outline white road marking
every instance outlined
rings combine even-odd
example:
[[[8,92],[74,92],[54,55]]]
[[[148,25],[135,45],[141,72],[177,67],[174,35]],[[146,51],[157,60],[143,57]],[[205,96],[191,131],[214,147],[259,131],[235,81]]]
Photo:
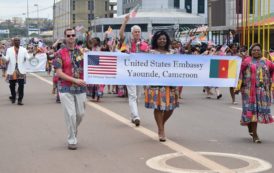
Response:
[[[53,85],[52,81],[50,81],[34,73],[28,73],[35,77],[51,85]]]
[[[164,145],[177,152],[182,153],[187,157],[200,164],[209,169],[219,173],[234,173],[234,171],[233,171],[228,168],[209,159],[196,152],[189,149],[170,140],[168,140],[164,143],[161,143]],[[100,111],[117,120],[124,124],[129,126],[138,131],[155,140],[158,140],[158,134],[152,131],[141,126],[137,128],[134,127],[133,124],[129,123],[129,120],[120,115],[105,108],[99,105],[94,103],[88,102],[87,104],[92,107]],[[30,74],[47,83],[51,85],[53,85],[52,81],[50,81],[36,74],[32,73],[30,73]]]
[[[242,111],[242,108],[238,107],[231,106],[230,108]]]
[[[202,155],[206,155],[222,157],[231,158],[241,160],[248,163],[248,165],[244,167],[235,169],[231,170],[236,173],[256,173],[268,170],[272,168],[272,165],[264,160],[253,157],[246,156],[242,155],[225,153],[207,152],[197,152]],[[187,169],[179,168],[168,165],[167,164],[166,162],[171,159],[184,156],[184,154],[180,153],[169,153],[171,154],[167,154],[159,156],[150,159],[145,163],[151,168],[159,171],[177,173],[213,173],[217,171],[213,170],[211,171],[207,170],[201,170]]]

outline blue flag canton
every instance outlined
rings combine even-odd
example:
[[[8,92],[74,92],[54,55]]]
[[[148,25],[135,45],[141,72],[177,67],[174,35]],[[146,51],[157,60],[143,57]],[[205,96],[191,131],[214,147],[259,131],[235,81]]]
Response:
[[[88,55],[88,65],[99,65],[99,56],[97,55]]]

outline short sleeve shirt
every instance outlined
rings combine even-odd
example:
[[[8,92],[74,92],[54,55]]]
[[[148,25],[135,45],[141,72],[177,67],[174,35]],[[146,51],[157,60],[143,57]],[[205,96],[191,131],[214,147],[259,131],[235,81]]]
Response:
[[[63,73],[74,78],[81,79],[83,79],[83,53],[77,48],[72,49],[74,50],[70,50],[66,47],[61,49],[56,53],[56,57],[54,61],[53,60],[53,65],[55,69],[62,69]],[[59,81],[58,86],[59,92],[63,93],[80,94],[86,92],[86,87],[78,85],[60,78]]]

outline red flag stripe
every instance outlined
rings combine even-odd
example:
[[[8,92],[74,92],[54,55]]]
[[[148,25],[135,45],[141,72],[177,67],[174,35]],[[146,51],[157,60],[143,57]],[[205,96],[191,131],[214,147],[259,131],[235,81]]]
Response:
[[[220,60],[219,63],[219,78],[227,78],[228,76],[228,69],[229,61],[227,60]]]
[[[106,67],[108,66],[104,67],[99,67],[101,66],[97,67],[93,66],[95,67],[88,67],[89,70],[96,69],[116,69],[116,67],[110,67],[112,66]]]

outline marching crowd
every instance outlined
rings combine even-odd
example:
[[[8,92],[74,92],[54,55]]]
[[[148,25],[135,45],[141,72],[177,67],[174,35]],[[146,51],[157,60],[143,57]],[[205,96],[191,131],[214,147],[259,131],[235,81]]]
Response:
[[[69,28],[64,31],[64,39],[57,40],[53,45],[43,49],[39,48],[38,44],[29,44],[27,48],[20,46],[20,38],[14,37],[11,44],[2,42],[0,49],[0,63],[3,77],[9,84],[11,96],[9,98],[13,105],[16,101],[19,106],[23,106],[24,86],[26,82],[26,72],[23,64],[30,58],[29,53],[36,54],[40,52],[47,53],[47,64],[46,69],[49,75],[53,73],[53,83],[52,94],[56,94],[56,102],[61,103],[64,110],[68,133],[68,149],[73,150],[77,149],[77,139],[78,127],[81,122],[85,112],[85,104],[87,97],[95,100],[99,102],[103,97],[105,84],[96,85],[87,84],[83,79],[83,53],[86,51],[98,51],[134,53],[169,54],[183,54],[202,55],[240,56],[242,60],[238,86],[229,88],[232,104],[237,104],[235,98],[235,94],[241,93],[242,99],[242,106],[241,125],[247,126],[254,143],[262,143],[257,133],[257,123],[267,124],[273,122],[273,118],[270,111],[274,88],[272,82],[274,78],[274,65],[272,61],[262,49],[261,44],[253,44],[250,48],[233,43],[227,46],[203,43],[199,45],[195,45],[191,44],[195,37],[194,35],[184,46],[180,41],[170,39],[169,35],[163,30],[157,31],[152,37],[151,42],[141,39],[141,29],[138,25],[134,25],[131,29],[131,37],[125,37],[125,29],[131,15],[126,15],[119,31],[119,39],[113,39],[110,41],[107,36],[102,42],[98,37],[92,37],[87,31],[85,41],[76,41],[76,34],[75,30]],[[144,87],[132,85],[122,86],[124,85],[108,85],[106,90],[108,94],[117,94],[121,97],[128,97],[128,101],[130,109],[130,120],[138,127],[141,122],[137,106],[138,99],[143,90],[145,98],[145,108],[154,109],[154,117],[158,128],[159,142],[166,142],[165,129],[165,124],[171,116],[173,112],[179,105],[179,101],[182,97],[183,86],[146,86]],[[210,86],[205,86],[203,90],[209,98],[213,97],[215,90],[217,99],[222,99],[222,94],[218,87]]]

